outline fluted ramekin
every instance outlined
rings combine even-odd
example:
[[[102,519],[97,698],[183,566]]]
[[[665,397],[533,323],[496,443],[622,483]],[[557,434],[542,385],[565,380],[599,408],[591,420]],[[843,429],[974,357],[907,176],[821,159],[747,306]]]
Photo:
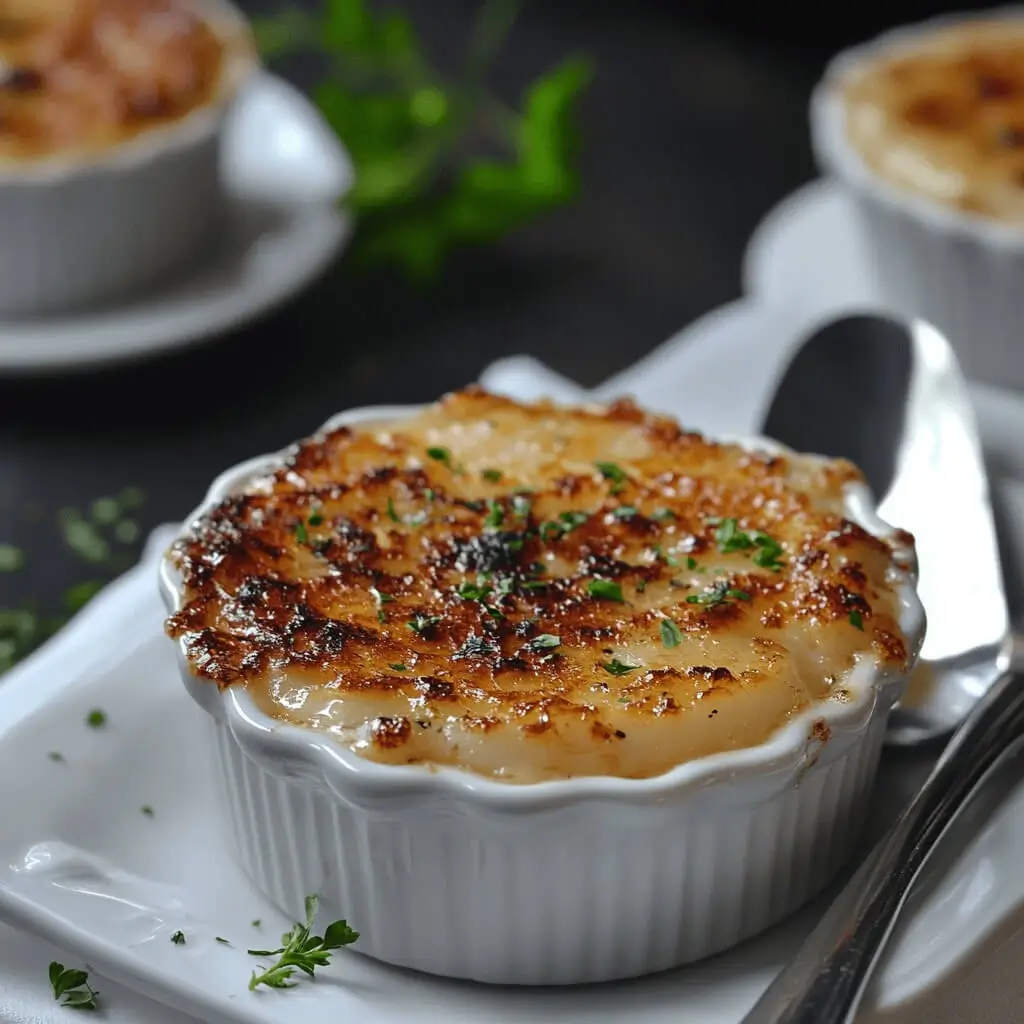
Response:
[[[931,321],[947,334],[968,377],[1005,387],[1024,389],[1024,350],[1020,326],[1024,319],[1024,234],[1023,228],[967,212],[891,183],[874,171],[848,139],[842,85],[848,74],[875,61],[909,49],[938,28],[990,18],[1024,18],[1024,7],[1014,6],[967,14],[945,16],[889,31],[871,42],[843,51],[832,60],[811,98],[810,115],[812,146],[821,169],[844,185],[856,209],[860,230],[868,248],[880,295],[891,310]]]
[[[120,144],[93,153],[58,155],[47,159],[0,163],[0,317],[25,317],[79,309],[127,297],[174,274],[199,254],[215,234],[226,211],[220,175],[221,134],[234,98],[257,63],[249,26],[243,15],[227,0],[195,0],[195,6],[226,46],[219,86],[210,101],[173,123],[146,131]]]
[[[724,950],[773,924],[823,888],[850,853],[869,801],[889,711],[902,690],[905,675],[860,659],[842,683],[847,700],[817,702],[760,745],[692,761],[652,779],[588,777],[521,785],[499,782],[454,767],[392,766],[369,761],[324,736],[273,720],[258,710],[242,686],[223,687],[193,675],[179,641],[179,663],[188,692],[210,715],[209,743],[215,752],[225,813],[241,865],[261,890],[288,914],[300,917],[305,895],[316,893],[362,933],[355,948],[382,961],[441,975],[503,984],[564,984],[605,981],[664,970]],[[866,486],[853,484],[847,491],[848,515],[895,546],[903,577],[899,583],[900,625],[914,655],[924,635],[924,614],[916,595],[914,553],[901,536],[876,517]],[[245,462],[218,477],[184,529],[218,502],[281,464],[280,453]],[[334,418],[322,428],[401,419],[420,410],[407,407],[357,409]],[[180,577],[169,556],[160,566],[161,591],[172,614],[184,600]],[[756,441],[749,446],[781,451],[774,443]]]

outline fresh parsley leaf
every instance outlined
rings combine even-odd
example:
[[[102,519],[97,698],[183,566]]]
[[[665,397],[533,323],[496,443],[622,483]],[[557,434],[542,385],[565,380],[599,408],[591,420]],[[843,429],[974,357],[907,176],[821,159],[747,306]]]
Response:
[[[296,923],[293,928],[282,936],[282,946],[274,950],[248,950],[250,955],[261,957],[278,957],[277,962],[260,974],[253,970],[248,986],[251,992],[261,985],[278,989],[295,987],[291,980],[297,969],[313,978],[317,967],[324,967],[329,963],[332,952],[355,942],[359,937],[359,933],[352,929],[345,920],[339,920],[328,925],[322,938],[312,933],[317,911],[317,897],[311,896],[305,900],[306,919],[304,924]]]
[[[666,618],[661,621],[660,629],[663,646],[670,649],[679,645],[682,640],[682,635],[681,631],[676,623],[670,619]]]
[[[686,567],[691,570],[696,570],[698,566],[697,560],[690,556],[686,560]]]
[[[418,614],[406,623],[408,628],[418,635],[424,637],[431,633],[438,623],[441,621],[440,616],[435,616]]]
[[[484,480],[491,483],[497,483],[501,481],[503,475],[501,471],[496,469],[489,468],[482,471],[481,475]]]
[[[861,611],[854,609],[849,612],[848,619],[851,625],[860,630],[863,631],[863,617]]]
[[[588,580],[587,589],[588,595],[593,598],[617,602],[623,602],[624,598],[621,586],[618,582],[601,579]]]
[[[452,468],[451,454],[448,448],[442,447],[431,447],[426,450],[427,454],[430,458],[441,462],[450,469]]]
[[[407,671],[407,665],[403,663],[392,663],[388,666],[395,671],[402,672]]]
[[[598,461],[593,464],[605,479],[610,481],[612,485],[609,492],[614,495],[620,493],[624,488],[625,484],[628,480],[628,476],[622,468],[615,463],[603,461]]]
[[[760,567],[780,572],[784,564],[781,559],[784,549],[778,542],[768,535],[760,532],[754,535],[754,542],[758,549],[753,556],[753,562]]]
[[[98,1009],[98,1001],[99,992],[92,989],[88,982],[88,973],[83,970],[66,968],[61,964],[55,961],[50,963],[48,974],[53,993],[54,1000],[62,1000],[62,1006],[70,1008],[94,1010]]]
[[[486,584],[477,583],[475,584],[468,581],[464,581],[456,588],[456,592],[461,599],[469,601],[484,602],[493,592],[493,588]]]
[[[484,521],[485,528],[494,530],[500,528],[503,524],[505,515],[502,505],[498,502],[490,499],[487,504],[488,511]]]
[[[299,519],[294,526],[294,531],[297,541],[300,545],[304,545],[308,544],[309,539],[307,527],[305,522]]]
[[[230,941],[220,936],[215,936],[215,941],[220,944],[225,945],[231,945]]]
[[[88,714],[86,718],[86,724],[92,728],[97,729],[104,727],[107,722],[107,716],[105,712],[100,709],[93,709]]]
[[[638,511],[635,507],[623,505],[612,510],[612,514],[615,518],[628,520],[638,515]]]
[[[720,551],[725,554],[752,548],[754,543],[751,537],[746,532],[739,530],[737,518],[723,518],[716,529],[715,539]]]
[[[560,646],[561,641],[559,636],[551,634],[541,634],[524,644],[524,649],[534,652],[538,652],[544,650],[551,650]]]
[[[183,931],[179,930],[174,932],[170,938],[171,942],[176,945],[182,945],[186,944],[186,938]]]
[[[730,587],[726,581],[720,581],[700,594],[686,596],[686,602],[710,607],[729,602],[730,599],[735,600],[750,601],[750,594],[737,588]]]
[[[641,666],[631,664],[621,661],[618,657],[614,657],[609,661],[600,665],[605,671],[614,676],[622,676],[627,674],[640,668]]]
[[[387,499],[386,506],[388,516],[391,521],[397,523],[402,522],[396,511],[394,505],[393,498],[389,496]]]

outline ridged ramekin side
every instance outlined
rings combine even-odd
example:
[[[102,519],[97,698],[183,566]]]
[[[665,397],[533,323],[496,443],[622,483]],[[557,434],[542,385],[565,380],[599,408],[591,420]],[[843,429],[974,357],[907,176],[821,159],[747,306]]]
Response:
[[[843,51],[832,60],[812,96],[810,116],[812,146],[820,169],[843,184],[853,201],[858,228],[870,258],[872,274],[886,307],[904,316],[925,318],[947,334],[968,377],[1004,387],[1024,389],[1024,355],[1019,326],[1024,318],[1024,229],[971,214],[889,183],[873,171],[848,140],[842,86],[847,75],[882,55],[907,46],[934,28],[997,17],[1024,18],[1024,7],[1004,7],[985,12],[945,16],[891,31],[866,44]]]
[[[576,984],[637,976],[678,966],[724,950],[774,924],[821,890],[846,860],[867,810],[887,719],[880,708],[861,739],[831,763],[810,763],[798,783],[765,800],[738,805],[726,802],[710,814],[707,799],[622,808],[591,801],[505,822],[475,814],[473,807],[427,802],[420,813],[376,811],[343,802],[323,784],[271,773],[242,751],[227,723],[210,718],[228,818],[240,862],[258,888],[291,917],[301,918],[304,896],[316,892],[330,911],[344,916],[362,933],[356,949],[382,961],[431,973],[490,983],[525,985]]]

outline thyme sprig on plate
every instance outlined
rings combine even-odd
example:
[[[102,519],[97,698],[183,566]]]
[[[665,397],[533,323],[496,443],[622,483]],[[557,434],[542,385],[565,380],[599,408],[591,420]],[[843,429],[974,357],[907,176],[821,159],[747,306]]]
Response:
[[[260,957],[278,957],[277,961],[263,972],[253,971],[248,987],[251,992],[261,985],[279,989],[295,987],[292,978],[298,970],[313,978],[317,967],[324,967],[329,963],[333,951],[354,943],[359,937],[359,933],[352,929],[344,919],[329,924],[322,937],[312,933],[318,908],[318,900],[315,895],[306,897],[305,904],[306,923],[296,923],[293,928],[282,936],[282,946],[274,950],[247,950],[250,955]]]

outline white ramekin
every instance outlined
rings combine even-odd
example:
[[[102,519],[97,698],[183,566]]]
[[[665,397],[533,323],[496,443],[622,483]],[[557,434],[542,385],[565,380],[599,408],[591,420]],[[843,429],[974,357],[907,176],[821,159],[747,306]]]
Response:
[[[1024,7],[1015,6],[968,14],[945,16],[885,33],[874,41],[842,52],[831,62],[812,96],[810,111],[812,145],[820,168],[843,183],[854,203],[880,293],[888,307],[901,314],[926,318],[947,334],[968,377],[1002,386],[1024,390],[1024,229],[959,210],[928,197],[891,184],[870,168],[847,138],[841,83],[847,74],[869,62],[913,46],[931,31],[954,23],[997,17],[1024,17]]]
[[[386,962],[440,975],[504,984],[573,984],[636,976],[667,969],[726,949],[776,922],[823,888],[850,853],[869,801],[889,711],[902,689],[905,674],[881,671],[871,662],[861,661],[843,682],[850,699],[817,704],[758,746],[690,762],[652,779],[590,777],[525,785],[502,783],[451,767],[394,766],[375,763],[320,735],[272,720],[257,709],[243,688],[195,678],[179,643],[179,663],[188,692],[208,712],[224,807],[241,865],[262,892],[298,920],[306,894],[315,894],[362,933],[355,949]],[[848,514],[876,534],[892,539],[907,570],[899,589],[901,626],[915,655],[924,634],[924,614],[914,588],[915,554],[874,512],[865,486],[848,488]],[[282,462],[281,453],[251,460],[221,475],[186,524]],[[378,407],[343,413],[321,428],[398,419],[419,411],[408,407]],[[160,570],[161,590],[172,613],[182,604],[182,583],[169,557]],[[780,450],[776,444],[758,441],[750,446]]]
[[[26,317],[82,308],[126,297],[173,274],[201,252],[215,234],[226,211],[220,179],[220,137],[233,100],[257,62],[247,20],[228,0],[196,0],[196,7],[227,45],[221,81],[213,100],[170,125],[147,131],[124,143],[93,154],[59,156],[43,160],[0,164],[0,316]]]

